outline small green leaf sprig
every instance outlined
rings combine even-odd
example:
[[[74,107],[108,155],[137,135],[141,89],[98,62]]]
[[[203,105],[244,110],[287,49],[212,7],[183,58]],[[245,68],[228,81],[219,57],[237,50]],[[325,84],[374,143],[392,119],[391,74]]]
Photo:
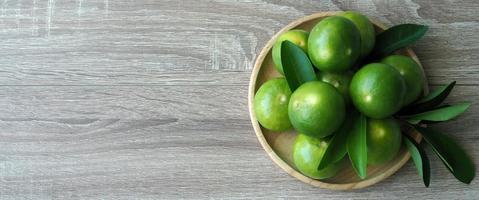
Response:
[[[455,118],[466,111],[471,106],[469,102],[452,105],[441,105],[455,85],[455,81],[449,84],[438,88],[433,91],[410,106],[402,109],[396,117],[415,130],[424,138],[425,142],[431,146],[434,152],[440,159],[451,173],[461,182],[468,184],[475,178],[475,167],[472,161],[463,148],[449,136],[429,127],[424,126],[429,124],[447,121]],[[429,187],[430,177],[430,170],[428,158],[419,145],[410,137],[405,137],[404,141],[412,157],[420,176],[421,176],[426,187]]]

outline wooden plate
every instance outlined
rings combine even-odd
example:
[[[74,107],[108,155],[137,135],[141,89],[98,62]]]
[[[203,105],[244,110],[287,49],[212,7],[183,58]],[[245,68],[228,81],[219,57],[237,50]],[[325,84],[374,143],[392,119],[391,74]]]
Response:
[[[338,173],[335,177],[323,180],[318,180],[312,179],[302,174],[295,169],[292,159],[292,147],[297,133],[293,130],[285,132],[272,132],[261,127],[256,118],[253,107],[253,101],[255,93],[260,86],[266,81],[272,78],[281,76],[275,69],[272,61],[271,50],[274,43],[277,37],[288,30],[297,28],[309,31],[318,22],[325,17],[337,14],[337,12],[321,12],[295,20],[279,31],[266,45],[258,56],[253,69],[249,86],[248,102],[250,115],[255,132],[259,141],[272,160],[290,175],[304,182],[318,187],[336,190],[346,190],[364,188],[379,182],[385,179],[393,174],[405,164],[409,160],[410,156],[407,150],[403,145],[396,158],[386,164],[375,166],[369,166],[367,170],[367,178],[362,180],[355,174],[350,164]],[[411,57],[421,65],[414,52],[410,49],[406,49],[399,53]],[[371,20],[375,26],[376,32],[381,32],[386,27],[372,19]],[[422,140],[420,136],[417,132],[409,130],[402,130],[413,136],[418,141]],[[427,94],[428,89],[426,82],[424,90]]]

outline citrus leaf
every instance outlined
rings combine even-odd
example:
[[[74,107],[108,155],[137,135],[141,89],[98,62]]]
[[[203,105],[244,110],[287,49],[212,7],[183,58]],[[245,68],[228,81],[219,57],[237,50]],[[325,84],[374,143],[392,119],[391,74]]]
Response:
[[[456,83],[456,81],[454,81],[446,85],[444,85],[437,88],[431,92],[426,96],[417,101],[415,104],[423,104],[427,103],[432,104],[435,106],[438,105],[443,102],[443,101],[449,94],[452,90]]]
[[[378,57],[388,55],[394,51],[407,46],[415,42],[423,36],[427,32],[428,28],[427,26],[415,24],[403,24],[395,26],[388,29],[376,36],[376,41],[375,46],[372,52],[372,57]]]
[[[422,178],[424,183],[426,187],[428,187],[430,182],[430,165],[429,160],[425,152],[419,145],[411,136],[404,134],[403,140],[405,144],[405,145],[408,149],[412,159],[418,171],[419,176]]]
[[[411,124],[415,125],[420,123],[421,121],[422,120],[410,119],[406,119],[406,121],[410,124]]]
[[[367,174],[367,142],[366,137],[367,125],[367,121],[366,117],[361,113],[356,119],[353,124],[351,132],[348,137],[347,142],[347,150],[353,167],[358,175],[362,179],[366,178]]]
[[[404,108],[399,112],[401,115],[408,114],[414,114],[430,110],[441,104],[446,98],[450,93],[454,87],[456,82],[454,81],[446,85],[444,85],[439,87],[432,91],[426,96],[417,101],[413,104]]]
[[[293,91],[297,88],[302,84],[306,82],[317,80],[317,78],[312,65],[307,55],[300,47],[289,41],[286,40],[281,43],[281,61],[283,68],[284,74],[291,90]]]
[[[431,145],[434,152],[441,160],[452,174],[460,181],[464,183],[468,184],[474,179],[475,175],[475,167],[471,159],[461,147],[460,145],[453,140],[453,138],[434,130],[430,128],[424,128],[419,126],[415,126],[415,128],[423,137],[427,143]]]
[[[346,155],[347,151],[346,144],[348,136],[351,130],[352,122],[351,118],[346,118],[345,120],[339,129],[334,133],[326,150],[318,166],[318,170],[321,170],[333,163],[335,163],[339,161]]]
[[[440,121],[446,121],[454,118],[458,116],[464,112],[469,108],[470,104],[471,103],[462,103],[456,105],[448,106],[433,110],[413,115],[409,116],[406,117],[406,120],[412,124],[418,124],[416,123],[411,123],[413,122],[417,122],[423,120],[435,122]]]

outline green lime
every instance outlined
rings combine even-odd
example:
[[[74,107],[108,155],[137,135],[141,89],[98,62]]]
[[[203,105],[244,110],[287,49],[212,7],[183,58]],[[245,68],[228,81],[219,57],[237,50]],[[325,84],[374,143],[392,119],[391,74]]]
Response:
[[[343,97],[346,105],[349,105],[351,101],[349,95],[349,87],[351,79],[353,75],[354,74],[348,71],[343,73],[329,72],[318,72],[317,75],[319,80],[323,82],[327,83],[335,87]]]
[[[254,110],[257,118],[260,124],[265,128],[274,131],[281,131],[286,130],[291,128],[292,126],[289,120],[288,113],[288,103],[291,95],[291,91],[285,78],[275,78],[267,81],[260,87],[256,93],[254,100]]]
[[[360,57],[363,58],[369,54],[372,50],[374,46],[375,42],[375,30],[373,25],[366,16],[365,16],[358,12],[350,11],[342,12],[342,13],[338,15],[346,18],[352,21],[356,26],[359,31],[361,39],[361,46]]]
[[[293,161],[296,167],[300,172],[309,177],[316,179],[322,179],[329,178],[333,176],[338,172],[341,167],[340,162],[334,163],[327,166],[324,169],[320,170],[317,169],[329,143],[329,139],[320,139],[308,136],[304,134],[298,134],[293,147]]]
[[[360,34],[354,23],[344,17],[336,16],[331,16],[322,20],[313,27],[308,39],[308,53],[313,65],[322,71],[336,71],[334,72],[344,71],[350,69],[358,58],[360,51]]]
[[[345,117],[345,105],[344,100],[340,93],[331,85],[320,81],[311,81],[304,84],[297,88],[291,96],[288,109],[289,118],[294,128],[299,132],[315,137],[320,138],[325,137],[333,133],[342,123]]]
[[[286,40],[287,40],[297,45],[301,48],[306,52],[307,52],[308,46],[307,40],[309,35],[309,33],[303,30],[295,29],[296,30],[291,30],[284,33],[280,35],[273,46],[272,53],[273,62],[274,62],[276,68],[279,73],[284,74],[282,65],[281,60],[281,43]]]
[[[394,118],[390,117],[391,118],[379,119],[368,119],[367,132],[367,140],[368,152],[367,154],[368,164],[376,165],[385,163],[393,159],[397,154],[401,146],[402,137],[400,127],[398,123]]]
[[[406,56],[398,55],[392,55],[383,59],[381,62],[392,66],[396,68],[400,73],[405,81],[406,87],[406,93],[404,99],[403,106],[408,105],[416,100],[421,94],[424,84],[425,80],[425,76],[420,66],[411,58]]]
[[[397,112],[401,108],[406,90],[406,87],[403,79],[400,73],[394,67],[380,63],[372,63],[361,68],[352,78],[349,89],[352,102],[359,111],[369,117],[377,119],[388,117]]]

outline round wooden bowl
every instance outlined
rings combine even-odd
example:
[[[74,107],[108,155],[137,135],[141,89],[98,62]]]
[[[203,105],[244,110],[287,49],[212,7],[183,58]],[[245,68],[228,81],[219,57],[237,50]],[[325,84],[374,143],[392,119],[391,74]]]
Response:
[[[251,120],[258,139],[264,149],[275,163],[292,176],[304,182],[321,188],[325,188],[335,190],[346,190],[364,188],[379,182],[385,179],[393,174],[405,164],[409,160],[410,156],[407,150],[403,145],[396,158],[386,164],[374,166],[368,166],[366,179],[360,179],[353,170],[349,163],[334,177],[322,180],[315,180],[304,175],[295,169],[292,157],[292,147],[297,133],[293,130],[282,132],[273,132],[261,127],[256,118],[253,106],[254,95],[259,87],[266,81],[272,78],[282,76],[275,70],[271,54],[272,47],[277,37],[283,33],[291,29],[302,29],[308,31],[323,18],[337,14],[337,12],[320,12],[295,20],[282,29],[270,39],[257,58],[253,69],[249,86],[248,101]],[[410,49],[406,49],[396,53],[410,56],[421,65],[415,53]],[[373,19],[369,19],[373,22],[377,33],[383,31],[386,27]],[[419,133],[409,130],[402,130],[414,138],[418,143],[421,139]],[[428,90],[426,82],[424,90],[427,94]]]

